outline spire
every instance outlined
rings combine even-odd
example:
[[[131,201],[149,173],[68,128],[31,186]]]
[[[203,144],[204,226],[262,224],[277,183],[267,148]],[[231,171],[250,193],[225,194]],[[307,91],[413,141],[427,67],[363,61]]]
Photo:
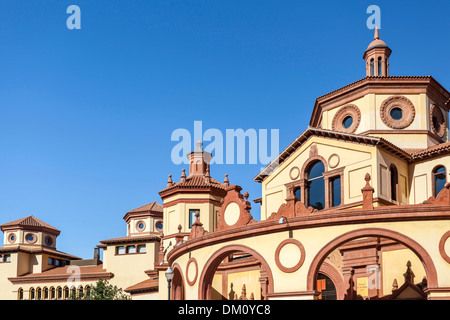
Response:
[[[380,39],[380,35],[378,27],[375,27],[374,34],[374,39],[369,45],[364,53],[363,58],[366,62],[366,77],[377,76],[389,76],[389,57],[392,51],[386,44],[383,40]]]
[[[196,149],[187,155],[189,162],[189,174],[188,178],[192,176],[198,176],[196,175],[205,176],[207,171],[209,169],[209,164],[212,158],[212,154],[203,150],[203,144],[201,140],[196,143]]]
[[[380,39],[379,36],[379,31],[378,27],[375,27],[374,38],[374,40],[378,40]]]

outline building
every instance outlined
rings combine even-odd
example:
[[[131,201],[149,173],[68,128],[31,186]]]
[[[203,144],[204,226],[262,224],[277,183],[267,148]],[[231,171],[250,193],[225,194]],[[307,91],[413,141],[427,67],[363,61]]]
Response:
[[[255,221],[251,214],[252,205],[247,192],[242,193],[242,187],[231,184],[226,174],[222,183],[211,177],[210,153],[204,151],[200,141],[197,149],[189,154],[189,172],[182,170],[180,181],[174,182],[170,174],[165,188],[158,193],[163,205],[154,202],[129,212],[124,216],[128,236],[100,241],[98,248],[104,250],[103,262],[99,261],[97,252],[93,260],[85,260],[56,251],[56,241],[59,231],[32,216],[2,225],[5,246],[0,249],[2,299],[27,299],[66,298],[72,292],[86,294],[95,279],[105,278],[123,288],[135,299],[256,299],[450,299],[450,187],[447,170],[450,166],[449,116],[450,93],[431,76],[390,76],[389,68],[390,49],[375,30],[374,39],[363,53],[366,77],[315,99],[309,126],[263,170],[253,179],[261,184],[262,196],[253,203],[261,206],[261,221]],[[79,266],[80,287],[70,286],[70,267]],[[166,272],[174,276],[170,283],[166,278]]]

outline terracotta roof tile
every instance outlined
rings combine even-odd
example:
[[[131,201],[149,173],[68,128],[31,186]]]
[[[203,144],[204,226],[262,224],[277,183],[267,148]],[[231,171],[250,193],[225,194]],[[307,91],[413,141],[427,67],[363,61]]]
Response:
[[[186,178],[185,182],[179,182],[175,183],[171,186],[160,191],[160,194],[173,189],[178,188],[182,188],[182,189],[211,187],[223,190],[227,190],[227,186],[210,177],[209,179],[209,183],[206,182],[206,177],[203,175],[193,175]]]
[[[144,242],[149,241],[160,240],[160,237],[156,235],[146,235],[142,236],[131,236],[121,237],[103,240],[100,241],[100,243],[105,244],[112,244],[127,243]]]
[[[61,231],[56,228],[31,215],[30,216],[6,223],[0,226],[3,230],[4,227],[16,227],[14,226],[23,227],[40,227],[49,229],[55,231],[59,233]]]
[[[134,209],[129,211],[129,213],[146,212],[152,211],[157,212],[163,213],[163,206],[155,201],[140,207]]]
[[[157,291],[159,287],[159,281],[158,277],[153,277],[126,288],[124,291],[130,293],[135,293],[153,291]]]

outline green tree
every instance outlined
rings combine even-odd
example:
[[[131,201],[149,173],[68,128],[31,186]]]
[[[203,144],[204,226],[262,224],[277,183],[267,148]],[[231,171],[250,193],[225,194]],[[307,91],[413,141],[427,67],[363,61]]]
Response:
[[[112,285],[106,280],[100,279],[96,284],[91,287],[89,295],[85,295],[82,299],[91,300],[131,300],[131,298],[128,294],[124,293],[122,289]]]

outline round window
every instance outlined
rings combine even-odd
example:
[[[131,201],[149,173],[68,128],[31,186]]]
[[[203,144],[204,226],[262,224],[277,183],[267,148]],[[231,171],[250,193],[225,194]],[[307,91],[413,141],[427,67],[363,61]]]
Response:
[[[137,231],[141,232],[145,229],[146,225],[144,221],[139,221],[136,223],[136,227]]]
[[[14,243],[16,240],[16,235],[13,233],[11,233],[8,238],[8,239],[10,243]]]
[[[395,107],[391,109],[390,113],[391,117],[395,120],[401,120],[403,116],[403,112],[401,108],[397,107]]]
[[[45,241],[46,245],[50,246],[52,243],[52,238],[49,236],[48,235],[45,239]]]
[[[160,221],[156,223],[156,227],[158,230],[162,230],[163,228],[163,226],[162,221],[161,223]]]
[[[350,128],[353,123],[353,118],[350,116],[348,116],[343,119],[343,127],[346,129]]]
[[[27,234],[25,237],[26,241],[29,243],[35,243],[37,239],[35,235],[31,234]]]

